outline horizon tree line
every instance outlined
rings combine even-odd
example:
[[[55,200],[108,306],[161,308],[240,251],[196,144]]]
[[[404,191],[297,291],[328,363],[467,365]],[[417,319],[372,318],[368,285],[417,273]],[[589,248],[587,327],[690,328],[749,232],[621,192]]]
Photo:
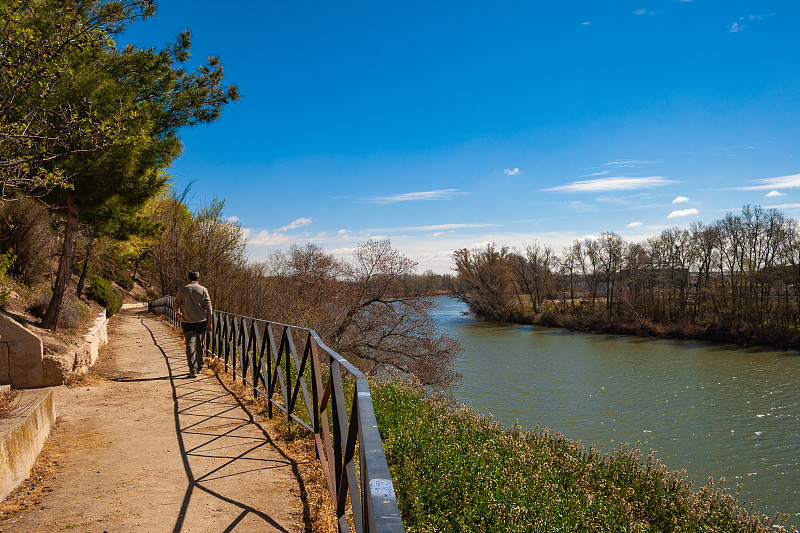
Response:
[[[492,244],[480,249],[459,249],[454,254],[457,276],[457,295],[478,315],[497,320],[560,325],[582,329],[622,329],[656,333],[669,329],[676,336],[711,337],[732,341],[777,344],[796,344],[800,313],[800,232],[796,221],[778,210],[746,205],[739,214],[730,213],[710,224],[692,223],[689,228],[670,228],[642,242],[627,242],[615,232],[605,232],[598,236],[572,242],[558,254],[549,246],[534,243],[521,250]]]

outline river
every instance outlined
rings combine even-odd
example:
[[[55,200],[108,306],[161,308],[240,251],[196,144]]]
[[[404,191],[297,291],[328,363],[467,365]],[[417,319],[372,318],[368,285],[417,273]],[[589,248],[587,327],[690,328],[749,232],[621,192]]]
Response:
[[[606,452],[620,443],[638,444],[645,455],[651,449],[670,470],[686,470],[699,489],[710,477],[726,479],[724,485],[733,493],[738,482],[742,483],[740,502],[754,502],[758,511],[773,516],[777,512],[790,514],[789,524],[800,526],[800,353],[693,342],[591,334],[542,327],[513,325],[485,321],[466,314],[467,306],[452,297],[439,297],[435,318],[439,330],[457,339],[465,349],[455,363],[464,380],[454,390],[455,398],[507,425],[517,422],[524,427],[548,427],[588,446],[592,442]]]

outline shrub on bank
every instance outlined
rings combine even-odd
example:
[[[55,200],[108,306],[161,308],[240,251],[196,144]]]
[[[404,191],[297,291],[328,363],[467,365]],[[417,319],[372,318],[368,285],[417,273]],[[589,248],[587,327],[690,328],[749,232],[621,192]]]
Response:
[[[83,302],[77,299],[73,294],[67,293],[64,298],[64,301],[59,321],[59,327],[70,330],[77,330],[83,327],[84,324],[88,323],[91,313],[89,307]],[[44,317],[52,297],[50,292],[45,294],[39,294],[30,305],[28,309],[31,314],[40,319]]]
[[[107,317],[111,317],[121,309],[122,303],[122,296],[114,290],[106,279],[96,276],[91,278],[88,296],[106,308],[106,313]]]
[[[387,381],[372,385],[372,397],[399,505],[407,531],[473,532],[478,531],[606,531],[625,532],[690,531],[759,532],[774,531],[770,519],[760,518],[738,505],[734,497],[710,484],[695,492],[683,473],[670,472],[650,455],[644,463],[638,450],[620,447],[613,453],[602,455],[594,448],[586,449],[559,434],[539,429],[504,428],[491,418],[479,415],[473,410],[429,397],[421,386]]]
[[[128,275],[123,273],[123,274],[119,276],[117,280],[117,284],[125,290],[130,292],[134,287],[134,280]]]

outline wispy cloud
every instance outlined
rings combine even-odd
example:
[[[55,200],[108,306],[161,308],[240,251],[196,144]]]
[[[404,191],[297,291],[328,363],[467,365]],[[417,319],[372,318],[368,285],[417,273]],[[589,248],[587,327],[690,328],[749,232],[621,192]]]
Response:
[[[312,218],[298,218],[287,225],[282,227],[277,230],[279,232],[283,232],[294,229],[307,226],[312,223]]]
[[[732,22],[729,26],[729,33],[736,33],[741,31],[747,27],[749,23],[763,20],[773,15],[773,13],[764,13],[766,14],[757,15],[753,14],[746,16],[741,17],[736,21]]]
[[[800,187],[800,174],[799,174],[785,176],[772,178],[767,178],[754,180],[758,185],[734,188],[733,190],[756,190],[779,189],[783,189],[796,188]]]
[[[459,195],[468,194],[455,189],[441,189],[437,190],[405,193],[388,196],[368,197],[361,198],[360,201],[366,203],[372,203],[382,205],[410,201],[450,200]]]
[[[227,221],[232,223],[236,223],[240,221],[239,217],[238,217],[234,215],[230,216],[226,219]]]
[[[445,224],[421,226],[416,226],[392,228],[382,228],[376,231],[393,231],[416,232],[442,231],[471,228],[483,228],[496,226],[496,224],[482,223],[448,223],[450,224]]]
[[[590,21],[585,21],[581,23],[581,25],[586,26],[592,25]]]
[[[774,197],[785,196],[785,194],[775,190],[773,190],[771,191],[764,196],[766,197]]]
[[[657,161],[633,160],[618,160],[616,161],[610,161],[606,163],[606,165],[613,166],[633,167],[634,166],[652,164],[657,163]]]
[[[700,214],[698,210],[694,208],[689,209],[679,210],[673,211],[666,217],[669,219],[682,217]]]
[[[611,177],[577,181],[564,185],[543,189],[547,191],[574,192],[587,192],[616,191],[642,189],[655,187],[665,186],[676,182],[661,176],[651,176],[649,177]]]
[[[644,224],[643,223],[639,221],[635,221],[626,225],[626,227],[631,228],[635,228],[640,227]]]
[[[688,197],[682,196],[677,196],[672,202],[672,204],[684,203],[689,201]]]
[[[612,171],[608,170],[605,170],[601,171],[595,172],[581,176],[579,177],[590,177],[606,175],[610,173]]]
[[[517,175],[521,174],[521,170],[519,168],[509,169],[508,168],[504,170],[505,174],[510,175]]]
[[[769,206],[769,208],[780,210],[787,210],[796,209],[800,208],[800,203],[792,203],[788,204],[778,204],[780,205]]]
[[[567,204],[571,209],[582,212],[594,212],[598,209],[595,207],[580,201],[574,201]]]

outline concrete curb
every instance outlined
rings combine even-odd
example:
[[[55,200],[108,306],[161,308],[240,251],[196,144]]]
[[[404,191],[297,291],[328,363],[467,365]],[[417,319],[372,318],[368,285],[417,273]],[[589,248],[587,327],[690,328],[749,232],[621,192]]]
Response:
[[[125,310],[130,309],[145,308],[149,307],[147,302],[138,302],[136,303],[126,303],[122,305],[122,309]]]
[[[78,370],[84,372],[88,371],[88,368],[94,364],[99,354],[99,347],[108,342],[106,310],[102,310],[96,318],[93,324],[83,338],[87,344],[87,348],[89,355],[89,361],[87,366]]]
[[[4,498],[30,475],[30,471],[42,448],[56,419],[53,389],[19,390],[17,406],[9,413],[8,418],[0,419],[0,502]]]

